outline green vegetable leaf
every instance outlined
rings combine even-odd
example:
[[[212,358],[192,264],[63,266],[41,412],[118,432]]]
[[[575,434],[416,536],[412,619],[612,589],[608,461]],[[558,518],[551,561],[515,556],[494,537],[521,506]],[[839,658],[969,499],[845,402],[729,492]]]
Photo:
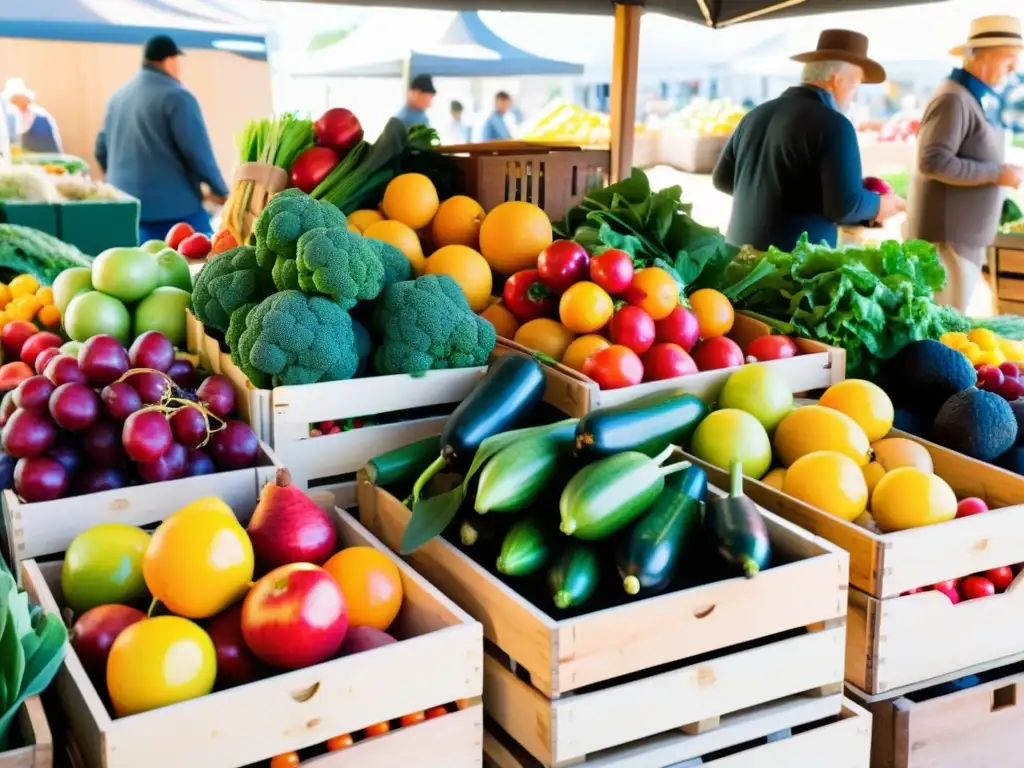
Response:
[[[13,706],[18,697],[26,669],[26,660],[23,647],[19,638],[16,633],[16,628],[19,621],[13,614],[9,604],[6,611],[9,615],[5,626],[5,630],[0,637],[0,659],[4,660],[0,668],[0,675],[3,679],[6,695],[0,702],[3,712]]]

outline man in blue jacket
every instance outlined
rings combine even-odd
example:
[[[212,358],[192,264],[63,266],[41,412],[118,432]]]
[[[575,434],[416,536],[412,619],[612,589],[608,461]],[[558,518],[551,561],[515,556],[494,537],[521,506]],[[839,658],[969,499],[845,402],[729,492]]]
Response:
[[[860,151],[855,128],[842,112],[849,107],[860,83],[881,83],[886,79],[883,67],[867,57],[867,37],[847,30],[826,30],[821,33],[817,50],[792,57],[804,65],[802,84],[788,89],[779,97],[757,107],[744,117],[728,142],[713,172],[714,187],[734,197],[727,239],[735,245],[750,245],[761,251],[773,246],[789,251],[805,231],[812,243],[823,242],[836,247],[839,225],[857,225],[884,220],[905,209],[905,202],[896,194],[881,195],[863,189]]]
[[[141,200],[140,237],[142,241],[164,238],[169,228],[179,222],[187,222],[198,232],[212,234],[211,220],[203,207],[204,198],[221,205],[225,200],[229,190],[217,165],[198,101],[180,82],[180,57],[184,54],[170,37],[162,35],[151,38],[145,45],[142,70],[109,100],[103,127],[96,139],[95,155],[110,184]],[[202,184],[209,188],[204,195]]]

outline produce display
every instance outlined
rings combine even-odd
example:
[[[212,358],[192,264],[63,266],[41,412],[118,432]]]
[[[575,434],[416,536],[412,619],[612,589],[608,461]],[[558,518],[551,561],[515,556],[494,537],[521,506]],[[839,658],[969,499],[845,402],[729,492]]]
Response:
[[[18,164],[10,167],[0,167],[0,202],[33,203],[58,203],[88,201],[115,201],[127,199],[123,192],[104,182],[92,180],[81,169],[88,169],[82,160],[68,156],[45,156],[21,155]]]
[[[522,140],[551,144],[571,144],[583,147],[607,146],[610,142],[611,132],[611,123],[609,115],[589,110],[572,103],[556,100],[549,104],[522,126]]]
[[[32,275],[41,285],[51,285],[62,271],[75,267],[91,267],[92,259],[82,253],[76,248],[33,228],[9,224],[0,224],[0,280],[10,280],[21,274]]]
[[[725,137],[730,136],[748,110],[728,99],[713,99],[695,98],[679,111],[664,118],[649,121],[649,127],[661,129],[674,128],[695,133],[700,136],[716,136]]]

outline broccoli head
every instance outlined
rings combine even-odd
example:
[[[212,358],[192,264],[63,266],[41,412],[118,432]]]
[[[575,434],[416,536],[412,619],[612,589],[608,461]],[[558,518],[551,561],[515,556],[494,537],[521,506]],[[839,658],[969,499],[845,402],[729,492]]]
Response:
[[[320,227],[347,227],[347,220],[340,210],[329,203],[314,199],[297,189],[288,189],[271,198],[255,223],[254,228],[258,264],[265,270],[274,270],[278,259],[295,260],[298,240],[308,230]],[[275,283],[280,290],[294,289],[298,286],[284,286],[280,283]],[[288,273],[282,273],[282,282],[287,282]]]
[[[307,294],[323,294],[334,300],[345,310],[349,310],[362,300],[375,299],[384,287],[385,270],[380,258],[367,240],[343,228],[317,228],[303,234],[298,243],[296,263],[299,289]]]
[[[487,321],[472,312],[463,292],[455,281],[447,275],[425,275],[411,281],[400,282],[385,288],[377,307],[375,323],[384,340],[374,353],[374,365],[379,374],[418,373],[433,369],[461,368],[485,365],[496,342],[495,328]]]
[[[392,244],[371,238],[364,238],[365,242],[375,250],[383,265],[385,274],[384,281],[385,287],[402,281],[410,280],[413,276],[412,265],[404,253]]]
[[[270,386],[270,378],[252,367],[247,360],[240,355],[240,343],[241,335],[244,331],[247,316],[259,304],[251,302],[243,305],[232,312],[228,328],[225,334],[225,341],[228,347],[232,361],[240,368],[257,388],[266,388]]]
[[[306,384],[352,378],[358,367],[356,344],[351,318],[338,304],[325,297],[306,295],[298,291],[283,291],[265,299],[248,313],[238,344],[239,365],[244,370],[254,369],[259,378],[269,379],[271,386]]]
[[[248,246],[241,246],[220,253],[206,263],[195,279],[192,296],[192,307],[195,315],[202,323],[223,333],[227,331],[232,313],[241,306],[249,302],[258,302],[274,292],[275,288],[269,272],[258,266],[255,248]]]

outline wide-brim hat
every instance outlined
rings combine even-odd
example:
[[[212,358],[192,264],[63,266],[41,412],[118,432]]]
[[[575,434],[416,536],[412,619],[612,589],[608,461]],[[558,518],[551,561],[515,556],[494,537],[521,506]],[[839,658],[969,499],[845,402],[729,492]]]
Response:
[[[974,19],[971,23],[967,42],[950,49],[950,54],[954,56],[963,56],[966,51],[980,48],[1007,47],[1024,48],[1024,37],[1020,18],[1008,15],[993,15]]]
[[[854,31],[838,29],[828,29],[820,33],[816,50],[800,54],[790,57],[793,61],[804,63],[824,61],[840,61],[856,65],[864,71],[864,83],[875,84],[885,82],[886,74],[881,64],[868,57],[868,38],[864,35]]]
[[[4,90],[0,94],[0,99],[7,101],[16,96],[24,96],[30,101],[35,101],[35,94],[32,90],[28,88],[23,78],[18,77],[8,79],[5,84]]]

